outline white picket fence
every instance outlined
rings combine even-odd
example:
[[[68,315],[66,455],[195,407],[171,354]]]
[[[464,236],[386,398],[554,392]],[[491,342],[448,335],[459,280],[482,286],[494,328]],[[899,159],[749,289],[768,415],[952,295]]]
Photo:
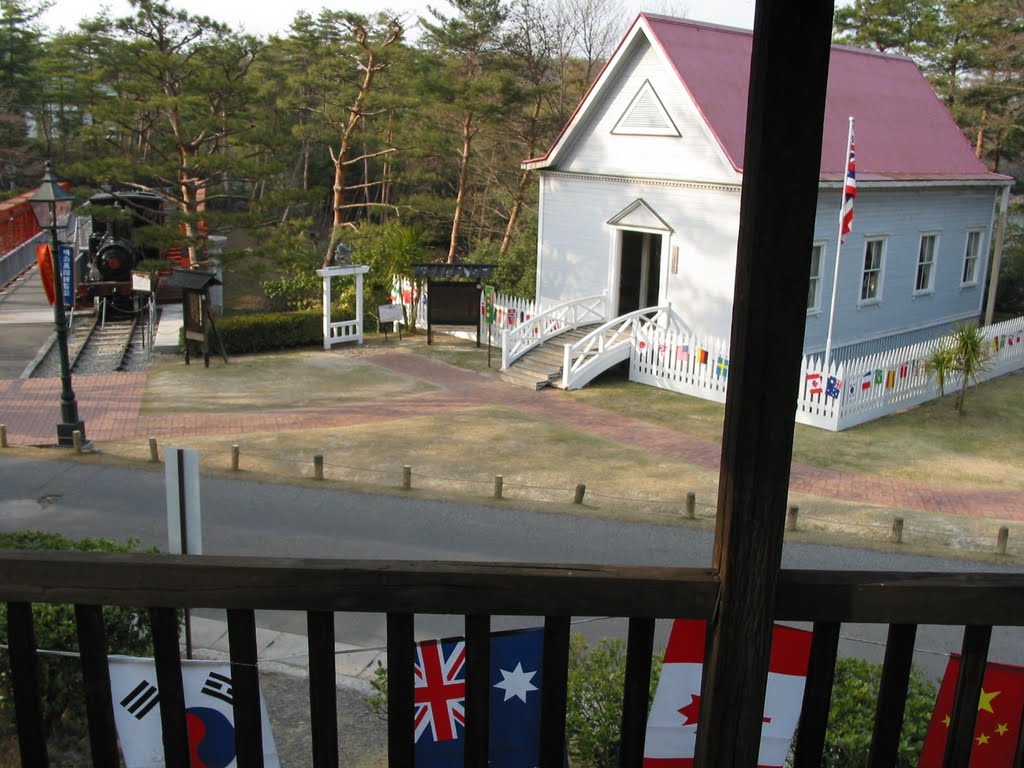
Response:
[[[939,395],[935,378],[926,369],[925,361],[942,340],[934,339],[824,368],[820,356],[807,356],[802,360],[796,422],[834,431],[838,431],[936,399]],[[727,341],[668,331],[657,331],[635,338],[631,361],[630,378],[635,381],[718,402],[724,402],[729,368],[729,346]],[[1024,368],[1024,316],[983,328],[989,353],[985,372],[977,380],[984,381]],[[960,388],[963,378],[954,374],[944,383],[947,394]]]

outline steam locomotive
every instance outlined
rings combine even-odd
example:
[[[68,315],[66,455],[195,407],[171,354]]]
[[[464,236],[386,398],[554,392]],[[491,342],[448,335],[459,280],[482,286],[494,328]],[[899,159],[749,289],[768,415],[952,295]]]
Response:
[[[84,210],[90,225],[86,248],[79,255],[80,267],[76,303],[83,305],[94,303],[98,299],[112,299],[111,304],[122,309],[130,308],[133,296],[132,272],[142,260],[167,260],[167,267],[187,265],[187,256],[183,260],[179,249],[164,250],[140,242],[140,229],[164,224],[163,201],[153,193],[140,191],[101,193],[92,196]]]

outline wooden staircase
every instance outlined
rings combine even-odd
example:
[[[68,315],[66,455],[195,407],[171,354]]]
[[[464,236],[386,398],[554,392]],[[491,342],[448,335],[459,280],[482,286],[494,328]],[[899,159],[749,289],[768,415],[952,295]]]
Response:
[[[556,386],[561,379],[564,359],[564,346],[578,341],[598,326],[594,324],[580,327],[561,334],[546,343],[531,350],[518,359],[506,370],[500,371],[500,378],[505,382],[535,390],[550,386]]]

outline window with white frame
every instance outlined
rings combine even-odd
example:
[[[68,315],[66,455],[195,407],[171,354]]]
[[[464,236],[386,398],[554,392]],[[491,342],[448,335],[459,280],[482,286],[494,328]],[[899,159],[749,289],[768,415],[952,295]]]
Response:
[[[931,293],[934,289],[935,262],[937,250],[938,233],[926,233],[921,235],[917,265],[914,293],[918,294]]]
[[[810,267],[810,277],[807,308],[808,313],[820,311],[821,289],[821,265],[824,246],[820,243],[815,243],[812,247],[812,251]]]
[[[978,266],[979,262],[982,236],[981,230],[971,230],[967,232],[967,237],[962,276],[962,285],[973,285],[978,283]]]
[[[882,238],[876,238],[866,240],[860,303],[873,303],[881,300],[882,281],[886,240]]]

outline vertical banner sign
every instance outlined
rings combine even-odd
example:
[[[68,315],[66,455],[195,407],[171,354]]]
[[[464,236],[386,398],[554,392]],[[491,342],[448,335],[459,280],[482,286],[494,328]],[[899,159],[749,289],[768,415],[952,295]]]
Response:
[[[58,251],[59,257],[60,279],[62,289],[62,293],[65,306],[69,307],[73,306],[75,285],[73,268],[74,262],[74,247],[70,244],[61,244]]]
[[[495,291],[493,286],[489,285],[484,285],[484,292],[485,316],[488,324],[493,324],[496,320],[495,297]]]

